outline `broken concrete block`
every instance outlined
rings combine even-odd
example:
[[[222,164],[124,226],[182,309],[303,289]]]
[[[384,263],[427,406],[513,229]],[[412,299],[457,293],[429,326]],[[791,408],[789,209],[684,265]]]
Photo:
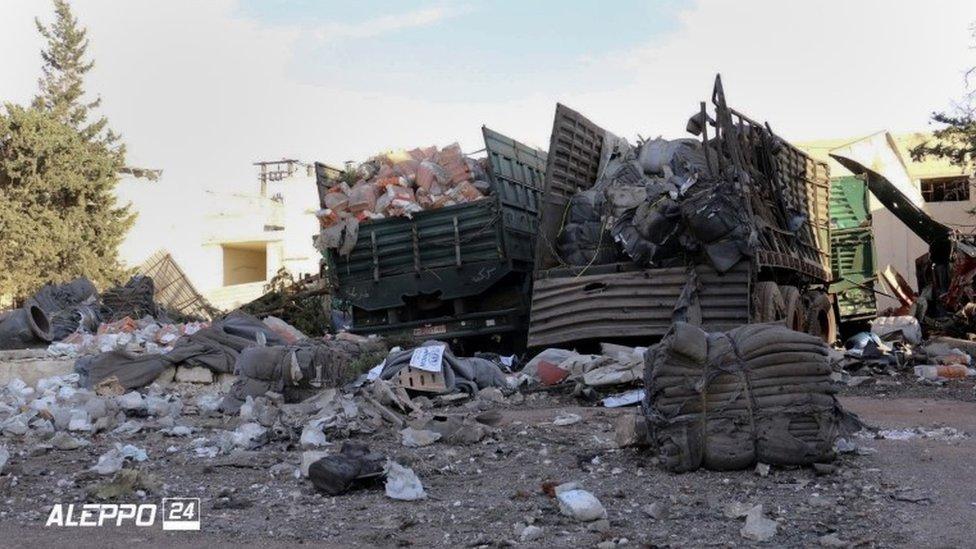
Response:
[[[155,381],[155,383],[161,386],[165,386],[174,381],[176,374],[177,367],[171,366],[164,369],[160,374]]]
[[[756,505],[747,512],[745,524],[740,530],[740,535],[745,538],[753,541],[764,542],[773,538],[777,532],[778,526],[777,522],[763,516],[763,505]]]
[[[645,447],[649,445],[646,419],[643,414],[631,413],[620,415],[615,421],[615,442],[618,447]]]
[[[176,370],[175,379],[177,382],[186,383],[201,383],[208,384],[213,383],[214,379],[213,372],[207,368],[201,367],[178,367]]]

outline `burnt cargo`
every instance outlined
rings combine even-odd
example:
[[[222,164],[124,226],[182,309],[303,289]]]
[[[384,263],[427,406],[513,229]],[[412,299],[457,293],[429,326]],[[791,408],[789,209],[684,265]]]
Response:
[[[721,80],[717,76],[709,110],[702,101],[687,126],[696,139],[643,141],[636,148],[567,106],[557,105],[551,136],[537,256],[528,343],[531,348],[572,345],[587,341],[657,338],[665,334],[677,316],[691,319],[708,331],[726,331],[740,324],[785,319],[791,327],[832,340],[836,332],[836,315],[827,287],[831,280],[829,206],[829,169],[774,133],[770,128],[727,106]]]

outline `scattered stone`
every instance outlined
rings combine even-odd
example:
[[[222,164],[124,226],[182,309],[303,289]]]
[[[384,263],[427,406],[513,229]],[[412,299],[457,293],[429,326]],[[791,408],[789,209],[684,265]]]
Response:
[[[851,544],[843,540],[835,533],[832,533],[819,537],[818,542],[821,547],[834,548],[844,548],[850,546]]]
[[[10,454],[8,449],[4,446],[0,446],[0,472],[1,474],[9,460]]]
[[[616,445],[621,448],[628,447],[646,447],[649,443],[646,419],[643,414],[631,413],[619,415],[615,422],[614,437]]]
[[[642,509],[645,515],[656,520],[661,520],[668,517],[670,510],[668,504],[661,502],[656,502],[643,506]]]
[[[607,514],[605,509],[601,502],[592,494],[584,490],[576,488],[561,490],[557,485],[556,490],[556,498],[558,502],[560,511],[563,514],[581,522],[588,522],[606,518]]]
[[[427,446],[441,439],[442,435],[440,433],[424,429],[422,430],[408,427],[400,431],[402,445],[411,448],[415,448]]]
[[[745,538],[753,541],[762,542],[768,541],[776,535],[778,527],[777,522],[763,516],[763,505],[757,505],[749,510],[746,516],[745,524],[740,530],[740,535]]]
[[[322,428],[321,421],[314,420],[304,426],[300,439],[300,444],[305,448],[309,448],[326,446],[330,444],[328,441]]]
[[[594,532],[599,532],[605,534],[610,532],[611,526],[607,519],[600,519],[591,522],[588,524],[587,529]]]
[[[58,450],[62,450],[66,451],[73,450],[90,445],[89,441],[74,437],[63,431],[59,431],[49,440],[49,444],[54,448]]]
[[[818,476],[822,476],[834,474],[837,470],[837,466],[830,464],[818,463],[814,463],[813,468],[815,472]]]
[[[765,463],[759,462],[755,468],[755,472],[758,476],[763,477],[767,477],[770,473],[770,465]]]
[[[108,500],[118,499],[129,496],[139,490],[151,493],[159,489],[162,483],[157,476],[147,472],[134,469],[122,469],[116,473],[112,480],[98,485],[89,490],[89,495],[95,499]]]
[[[723,513],[725,517],[732,519],[741,518],[747,516],[752,506],[744,502],[733,501],[726,505]]]
[[[506,403],[507,401],[504,395],[500,389],[496,387],[487,387],[480,390],[477,395],[480,400],[496,403]]]
[[[197,383],[208,384],[213,383],[214,379],[213,372],[209,369],[201,366],[191,367],[181,367],[176,368],[175,381],[183,383]]]
[[[519,536],[520,541],[525,542],[529,542],[538,540],[542,538],[544,533],[543,529],[537,526],[531,525],[524,527]]]
[[[580,415],[572,413],[564,413],[556,416],[552,423],[557,426],[566,426],[574,424],[580,422],[582,418]]]
[[[385,492],[387,496],[393,499],[405,501],[412,501],[426,499],[427,496],[419,479],[412,469],[402,466],[395,462],[391,461],[387,463],[386,474]]]

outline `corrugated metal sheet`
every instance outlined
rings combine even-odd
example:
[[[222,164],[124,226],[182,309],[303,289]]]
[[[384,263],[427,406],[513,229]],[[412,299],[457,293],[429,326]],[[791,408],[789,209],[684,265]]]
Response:
[[[624,337],[655,337],[663,335],[671,325],[671,315],[688,277],[686,267],[676,267],[545,279],[537,279],[534,285],[528,345],[534,347],[566,345],[581,339],[611,340]],[[723,276],[707,266],[695,267],[699,277],[699,296],[704,327],[709,330],[727,330],[749,321],[750,303],[750,264],[745,260]]]

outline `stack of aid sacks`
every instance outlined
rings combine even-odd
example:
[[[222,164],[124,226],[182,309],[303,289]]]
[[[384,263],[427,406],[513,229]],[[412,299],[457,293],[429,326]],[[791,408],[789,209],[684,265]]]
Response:
[[[476,201],[484,197],[489,190],[485,169],[479,161],[465,157],[458,144],[454,143],[439,150],[435,146],[381,154],[360,165],[356,172],[360,179],[351,186],[344,182],[334,185],[324,197],[322,207],[317,214],[323,230],[353,218],[360,222],[388,217],[404,216],[408,217],[417,212]]]

